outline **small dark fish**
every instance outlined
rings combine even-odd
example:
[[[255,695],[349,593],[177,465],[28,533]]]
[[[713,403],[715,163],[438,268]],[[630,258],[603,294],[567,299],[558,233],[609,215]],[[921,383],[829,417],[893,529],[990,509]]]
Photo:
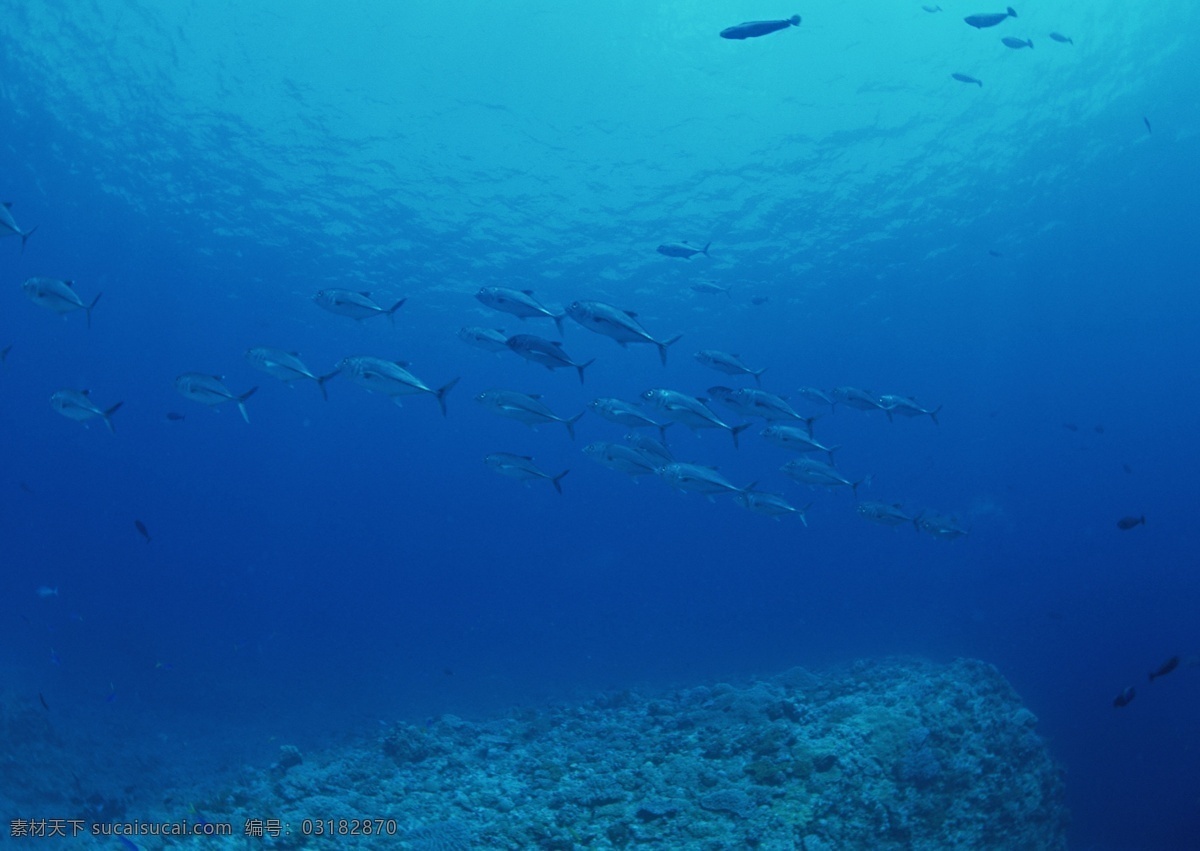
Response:
[[[1144,123],[1148,132],[1148,134],[1152,134],[1151,124],[1147,118],[1143,117]]]
[[[1017,17],[1015,10],[1011,7],[1007,7],[1006,12],[1002,13],[986,13],[970,15],[964,18],[965,23],[973,27],[979,29],[992,27],[999,24],[1009,17]]]
[[[1152,683],[1156,677],[1164,676],[1177,668],[1180,663],[1180,658],[1176,655],[1167,660],[1154,671],[1149,673],[1149,679]]]
[[[167,420],[176,422],[178,421],[182,421],[185,419],[185,415],[177,412],[171,411],[166,414],[165,417]]]
[[[1131,466],[1127,463],[1123,463],[1122,468],[1126,474],[1132,474],[1133,470]]]
[[[49,706],[42,693],[39,692],[38,695],[39,702],[46,711],[49,711]]]
[[[994,249],[989,249],[988,253],[990,257],[996,258],[1004,257],[1003,256],[1002,252]]]
[[[7,357],[13,347],[11,344],[0,350],[0,363],[6,363]]]
[[[1033,44],[1031,39],[1024,40],[1013,37],[1002,37],[1002,43],[1006,46],[1012,49],[1033,48]]]
[[[733,40],[741,40],[749,38],[759,37],[795,26],[799,26],[802,18],[797,14],[787,19],[779,20],[745,22],[725,29],[720,32],[720,37]]]
[[[1135,528],[1136,526],[1145,524],[1145,517],[1143,515],[1138,517],[1129,516],[1123,517],[1117,521],[1117,527],[1122,530],[1129,530]]]
[[[969,84],[975,84],[982,88],[983,84],[981,80],[969,75],[961,73],[952,73],[951,76],[954,80]]]
[[[22,481],[18,483],[19,488],[24,492],[31,495],[34,495],[34,492],[30,486],[26,483]]]
[[[1120,708],[1127,706],[1136,696],[1136,692],[1134,686],[1128,686],[1119,693],[1113,700],[1113,707]]]
[[[137,530],[145,539],[146,543],[151,542],[151,537],[148,532],[147,528],[142,521],[135,519],[134,524]]]
[[[1098,434],[1103,434],[1105,430],[1103,425],[1098,424],[1093,427],[1093,431]]]
[[[1060,43],[1073,45],[1073,39],[1057,32],[1050,32],[1049,37],[1053,40]]]
[[[1074,432],[1078,432],[1079,428],[1077,424],[1073,423],[1064,423],[1063,427],[1069,431]]]

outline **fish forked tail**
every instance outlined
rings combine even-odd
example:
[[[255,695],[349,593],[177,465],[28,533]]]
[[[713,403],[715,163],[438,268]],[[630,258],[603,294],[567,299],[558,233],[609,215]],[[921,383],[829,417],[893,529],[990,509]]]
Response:
[[[851,483],[852,494],[855,500],[858,500],[857,488],[861,485],[865,485],[870,488],[873,476],[869,474],[857,482]]]
[[[574,440],[576,436],[574,427],[576,422],[586,413],[586,409],[573,417],[562,421],[568,432],[571,439]]]
[[[560,483],[562,478],[564,478],[570,471],[570,469],[566,469],[559,474],[551,478],[551,483],[560,495],[563,493],[562,488]]]
[[[654,341],[659,350],[660,359],[663,366],[667,366],[667,349],[676,343],[682,338],[682,334],[679,334],[663,342]]]
[[[101,416],[102,416],[106,425],[110,432],[115,434],[115,430],[110,417],[123,405],[123,401],[118,402],[102,412]]]
[[[566,312],[558,314],[549,314],[556,326],[559,335],[562,336],[564,332],[563,320],[567,317]]]
[[[326,382],[339,374],[340,374],[340,368],[325,375],[316,377],[316,381],[324,400],[328,401],[327,391],[325,385]]]
[[[90,330],[91,326],[91,313],[95,306],[102,296],[102,292],[99,292],[90,304],[85,307],[86,323],[88,329]]]
[[[1017,17],[1016,11],[1010,6],[1006,8],[1006,12],[1008,16],[1015,18]]]
[[[755,492],[756,487],[760,483],[756,480],[744,487],[736,490],[737,495],[745,496]]]
[[[388,316],[390,322],[394,325],[394,315],[402,305],[406,304],[407,298],[401,298],[389,308],[383,312]]]
[[[812,507],[813,503],[810,502],[802,508],[797,510],[797,514],[805,527],[808,527],[806,516],[807,511]]]
[[[739,448],[739,434],[750,427],[752,423],[748,422],[730,428],[731,437],[732,437],[735,448]]]
[[[461,377],[457,377],[440,388],[434,391],[439,406],[444,417],[448,414],[445,402],[445,396],[459,381]]]
[[[710,257],[709,252],[709,248],[711,245],[711,240],[698,252],[703,254],[707,257]]]
[[[761,387],[761,375],[766,371],[767,367],[763,367],[763,368],[756,371],[751,371],[756,383],[756,386]]]
[[[34,226],[34,227],[24,232],[19,232],[21,237],[21,253],[23,253],[26,243],[29,237],[37,230],[38,226]]]
[[[245,422],[249,423],[248,415],[244,403],[249,398],[257,391],[258,386],[255,386],[236,398],[238,408]]]
[[[801,22],[801,16],[798,14],[793,14],[788,20],[791,26],[799,26]]]
[[[582,364],[576,364],[575,367],[578,373],[581,385],[584,383],[584,370],[593,363],[596,362],[594,358]]]
[[[931,418],[935,425],[940,425],[937,414],[941,411],[942,405],[938,405],[937,407],[929,412]]]
[[[666,445],[666,429],[670,426],[674,424],[673,422],[667,422],[662,424],[656,425],[660,433],[660,439],[664,446]]]

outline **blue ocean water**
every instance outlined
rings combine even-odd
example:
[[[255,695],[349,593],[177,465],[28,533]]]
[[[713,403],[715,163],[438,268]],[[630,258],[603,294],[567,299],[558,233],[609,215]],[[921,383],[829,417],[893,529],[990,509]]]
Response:
[[[122,740],[132,751],[214,772],[275,753],[280,739],[318,742],[386,719],[476,713],[599,689],[712,680],[896,654],[985,659],[1014,683],[1065,770],[1073,848],[1200,848],[1200,691],[1194,434],[1196,429],[1198,105],[1193,95],[1200,13],[1192,3],[1039,2],[993,30],[966,27],[959,2],[929,14],[917,2],[775,8],[753,3],[498,4],[122,3],[4,3],[0,85],[6,167],[0,192],[29,241],[0,240],[0,348],[11,345],[0,379],[3,674],[14,694],[43,697],[59,728]],[[703,396],[712,384],[754,385],[704,368],[691,355],[708,347],[737,353],[800,407],[797,387],[853,385],[941,406],[938,421],[803,404],[849,478],[872,477],[859,496],[956,516],[971,532],[955,542],[864,522],[848,492],[810,491],[777,471],[789,455],[747,431],[736,451],[726,433],[670,428],[675,455],[807,505],[807,527],[606,470],[580,452],[592,440],[620,441],[625,429],[586,413],[574,441],[556,424],[533,429],[487,412],[471,398],[493,386],[537,394],[564,417],[601,395],[635,400],[652,386]],[[297,351],[317,374],[359,354],[405,361],[431,387],[458,377],[445,417],[422,395],[396,406],[339,376],[326,389],[285,385],[244,361],[252,345]],[[483,285],[529,289],[554,310],[581,299],[629,308],[656,338],[683,334],[663,368],[652,345],[623,348],[567,319],[564,329],[491,311],[472,297]],[[589,366],[587,380],[463,344],[464,324],[549,336]],[[231,404],[210,411],[175,392],[173,378],[190,370],[222,376],[235,395],[257,386],[245,423]],[[337,317],[312,302],[325,287],[371,292],[383,305],[407,298],[393,320]],[[94,310],[58,317],[27,300],[19,284],[33,275],[68,279]],[[58,417],[47,400],[59,388],[88,389],[101,408],[123,401],[108,430]],[[496,476],[482,458],[500,451],[532,456],[564,489]],[[800,11],[802,26],[744,42],[717,38],[723,26]],[[688,260],[664,257],[655,246],[686,240],[711,252]],[[1152,685],[1145,674],[1175,654],[1185,664]],[[1111,699],[1132,683],[1138,698],[1118,711]],[[732,288],[728,296],[692,289],[705,279]],[[1004,47],[1002,35],[1033,39],[1033,50]],[[1144,527],[1117,529],[1124,515],[1146,516]]]

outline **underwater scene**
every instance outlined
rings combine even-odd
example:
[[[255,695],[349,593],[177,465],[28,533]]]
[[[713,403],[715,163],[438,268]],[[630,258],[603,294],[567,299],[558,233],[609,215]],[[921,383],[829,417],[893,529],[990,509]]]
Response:
[[[267,2],[263,0],[0,0],[3,166],[0,182],[0,846],[20,848],[201,849],[945,849],[1200,850],[1200,455],[1200,96],[1200,5],[1038,0],[1028,6],[960,0],[773,5],[755,2]]]

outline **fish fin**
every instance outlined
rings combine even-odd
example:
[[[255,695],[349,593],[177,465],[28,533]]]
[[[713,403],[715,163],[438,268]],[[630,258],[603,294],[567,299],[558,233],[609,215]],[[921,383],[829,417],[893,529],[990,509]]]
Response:
[[[527,289],[519,291],[523,293],[532,296],[534,291],[531,289]]]
[[[91,325],[91,313],[95,306],[102,296],[102,292],[99,292],[89,305],[85,307],[86,320],[87,328],[90,329]]]
[[[551,315],[552,318],[560,335],[564,334],[563,321],[566,316],[565,312],[564,314]]]
[[[754,376],[757,386],[761,387],[761,375],[766,371],[767,367],[761,369],[756,371],[751,371],[751,374]]]
[[[9,201],[3,201],[5,202],[1,202],[5,208],[10,209],[12,208],[13,204],[13,202]]]
[[[622,312],[629,317],[636,319],[638,314],[629,310],[623,310]]]
[[[938,405],[936,408],[929,412],[929,414],[935,425],[940,425],[938,418],[938,414],[942,407],[942,405]]]
[[[339,368],[330,373],[316,378],[317,383],[324,400],[328,401],[327,391],[324,383],[341,373]]]
[[[115,434],[115,430],[111,421],[111,416],[123,405],[123,401],[120,401],[110,407],[102,412],[102,416],[110,432]]]
[[[788,19],[790,24],[793,26],[799,26],[801,22],[801,16],[798,14],[794,14]]]
[[[1016,18],[1018,13],[1014,10],[1011,6],[1006,8],[1007,15]]]
[[[738,435],[743,431],[749,428],[753,424],[749,422],[733,427],[730,429],[735,448],[739,447]]]
[[[385,311],[384,312],[388,317],[390,322],[394,325],[394,314],[407,300],[407,298],[402,298]]]
[[[575,416],[569,419],[562,421],[573,441],[576,437],[574,427],[576,422],[586,413],[586,409]]]
[[[242,416],[245,422],[249,423],[248,415],[244,405],[245,401],[257,391],[258,387],[256,385],[237,398],[237,405]]]
[[[447,416],[447,411],[445,401],[445,396],[459,381],[461,377],[457,377],[435,391],[435,396],[437,400],[443,416]]]
[[[667,351],[668,347],[676,343],[682,338],[682,333],[662,342],[655,342],[659,349],[660,359],[663,365],[666,366],[667,362]]]
[[[711,245],[711,241],[705,244],[705,247],[698,252],[704,254],[707,258],[709,255],[709,248]]]
[[[593,363],[594,363],[595,359],[593,358],[581,365],[575,365],[579,376],[580,382],[582,385],[584,382],[584,370]]]
[[[29,237],[36,231],[38,226],[34,226],[34,227],[27,231],[21,233],[21,252],[23,253],[26,243]]]
[[[359,291],[358,294],[363,296],[367,298],[371,298],[371,293],[368,291]]]
[[[556,490],[559,494],[563,494],[562,488],[560,483],[562,478],[566,476],[571,470],[566,469],[557,475],[551,478],[551,481]]]
[[[661,442],[665,445],[666,443],[666,428],[673,424],[672,422],[668,422],[663,424],[658,424],[657,427],[660,433]]]

